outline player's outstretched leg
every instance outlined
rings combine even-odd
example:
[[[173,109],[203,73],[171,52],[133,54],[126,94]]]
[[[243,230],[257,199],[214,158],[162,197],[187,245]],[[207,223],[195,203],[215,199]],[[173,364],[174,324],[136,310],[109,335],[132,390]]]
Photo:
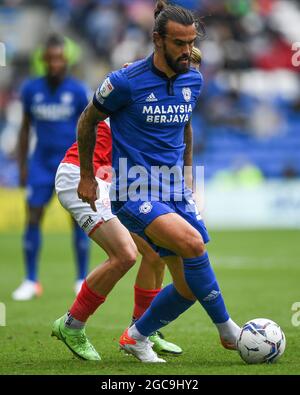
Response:
[[[161,291],[165,270],[165,262],[151,247],[147,242],[140,237],[134,234],[131,234],[142,256],[142,260],[137,275],[134,287],[134,307],[131,326],[142,316],[158,293]],[[155,331],[150,335],[149,339],[153,344],[152,348],[158,355],[173,355],[177,356],[182,354],[182,349],[177,345],[166,340],[160,331]]]
[[[100,356],[88,340],[85,333],[85,325],[89,317],[96,311],[99,306],[105,302],[106,297],[122,276],[132,267],[135,262],[137,253],[135,244],[126,228],[115,218],[105,222],[98,227],[96,226],[94,231],[90,236],[97,244],[107,252],[109,259],[103,264],[99,266],[92,272],[88,276],[68,313],[63,317],[55,321],[52,330],[52,335],[63,341],[70,350],[81,359],[90,360],[100,360]]]
[[[214,272],[210,263],[207,251],[202,255],[195,258],[188,258],[184,259],[184,268],[185,278],[187,283],[215,325],[219,333],[222,345],[227,349],[232,350],[236,350],[236,344],[240,331],[239,327],[230,317],[225,306],[225,303]]]
[[[206,249],[204,241],[209,239],[206,229],[202,220],[197,218],[197,211],[192,203],[189,211],[187,211],[185,202],[178,202],[176,205],[176,210],[178,214],[172,213],[156,218],[148,227],[146,231],[147,235],[157,244],[174,251],[183,258],[184,270],[184,275],[187,285],[206,311],[217,328],[219,332],[223,346],[229,349],[236,349],[236,343],[240,330],[239,326],[231,320],[226,308],[223,297],[214,272],[211,266]]]
[[[60,202],[72,215],[75,220],[85,229],[91,239],[99,245],[109,255],[109,260],[97,268],[88,276],[67,315],[55,323],[53,329],[53,334],[67,345],[75,354],[84,359],[96,359],[100,356],[95,354],[83,330],[88,319],[104,301],[114,286],[135,263],[137,255],[137,248],[129,232],[111,212],[108,193],[109,189],[107,184],[97,178],[100,198],[95,202],[97,210],[93,211],[89,205],[79,199],[77,189],[80,176],[79,167],[68,164],[61,164],[57,171],[55,187]],[[161,362],[155,352],[147,347],[147,343],[145,341],[143,358],[150,362]],[[63,330],[65,337],[61,337],[56,327],[69,329],[69,331]]]
[[[225,306],[222,295],[211,267],[209,261],[202,238],[199,232],[182,218],[176,214],[171,213],[159,217],[152,222],[146,230],[146,234],[154,243],[172,251],[183,257],[184,267],[184,275],[182,281],[185,279],[189,288],[204,308],[218,329],[222,343],[228,349],[236,349],[236,342],[240,329],[230,318]],[[154,331],[174,320],[194,303],[180,291],[171,284],[163,289],[156,297],[147,311],[128,331],[128,335],[135,340],[143,336],[147,337]]]

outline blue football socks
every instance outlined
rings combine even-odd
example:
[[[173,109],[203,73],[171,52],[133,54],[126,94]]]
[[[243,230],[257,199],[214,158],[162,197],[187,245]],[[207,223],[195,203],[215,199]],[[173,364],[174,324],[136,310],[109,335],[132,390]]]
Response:
[[[36,282],[37,280],[37,262],[40,249],[41,239],[41,235],[40,226],[38,225],[28,224],[23,237],[23,247],[25,263],[26,273],[26,279]]]
[[[213,270],[210,263],[207,252],[205,254],[199,257],[188,259],[183,259],[185,278],[189,287],[215,324],[226,322],[229,318],[229,315],[226,309],[224,301]]]
[[[89,250],[89,238],[78,225],[74,223],[73,237],[75,257],[77,266],[77,279],[82,280],[86,278],[88,272]]]
[[[161,290],[157,296],[155,297],[150,306],[140,319],[135,322],[135,325],[138,331],[144,336],[150,336],[154,332],[160,328],[166,325],[177,318],[181,314],[194,304],[194,301],[189,300],[183,297],[178,293],[173,284],[170,284]]]

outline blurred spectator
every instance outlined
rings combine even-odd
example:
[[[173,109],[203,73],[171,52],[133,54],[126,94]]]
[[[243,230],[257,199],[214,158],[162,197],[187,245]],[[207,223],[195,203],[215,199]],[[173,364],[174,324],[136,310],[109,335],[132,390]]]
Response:
[[[287,165],[283,170],[283,175],[282,173],[283,178],[288,179],[295,179],[299,177],[299,171],[292,165]]]
[[[268,29],[265,33],[263,40],[261,40],[261,46],[259,52],[255,55],[253,60],[254,66],[258,68],[267,70],[284,69],[294,69],[291,60],[291,44],[286,41],[280,32],[270,29]]]
[[[214,96],[209,100],[207,102],[207,107],[203,116],[206,114],[207,120],[209,123],[216,126],[219,125],[227,127],[239,132],[246,132],[247,127],[249,122],[249,113],[253,106],[253,99],[248,97],[237,90],[232,89],[227,91],[222,95],[218,95]]]

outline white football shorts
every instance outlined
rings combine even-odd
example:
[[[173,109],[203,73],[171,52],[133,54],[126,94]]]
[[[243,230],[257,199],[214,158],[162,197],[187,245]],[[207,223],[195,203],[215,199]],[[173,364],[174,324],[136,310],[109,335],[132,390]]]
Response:
[[[97,195],[101,197],[95,202],[97,212],[93,211],[88,203],[86,203],[79,199],[77,194],[77,190],[80,179],[80,169],[78,166],[68,163],[61,163],[58,168],[55,181],[55,189],[59,200],[62,206],[69,212],[79,225],[89,236],[104,222],[116,217],[111,211],[111,206],[109,196],[110,183],[108,183],[96,177],[96,181],[98,182],[98,188]]]

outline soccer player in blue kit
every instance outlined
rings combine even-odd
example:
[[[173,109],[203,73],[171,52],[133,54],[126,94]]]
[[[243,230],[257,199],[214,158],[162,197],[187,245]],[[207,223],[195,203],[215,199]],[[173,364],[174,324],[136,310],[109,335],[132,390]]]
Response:
[[[112,213],[108,192],[111,185],[107,170],[112,164],[112,139],[111,132],[107,121],[98,123],[96,135],[96,142],[93,157],[94,174],[99,187],[97,200],[93,211],[90,205],[84,202],[78,197],[77,189],[80,178],[80,164],[78,148],[78,143],[74,144],[67,152],[57,172],[55,186],[58,198],[62,205],[74,218],[81,225],[85,225],[84,230],[95,243],[106,251],[108,258],[105,262],[97,266],[87,277],[73,303],[66,313],[53,323],[51,335],[66,344],[69,349],[80,359],[98,361],[102,359],[87,337],[85,330],[87,322],[100,306],[105,303],[112,289],[136,261],[136,247],[143,257],[137,275],[134,288],[134,307],[131,325],[140,318],[149,307],[154,298],[161,291],[165,266],[172,264],[173,270],[181,270],[181,262],[179,257],[166,257],[161,259],[148,243],[137,235],[129,232]],[[165,340],[162,334],[157,331],[152,333],[147,344],[147,348],[152,347],[153,352],[146,349],[143,360],[145,362],[158,362],[157,354],[179,355],[183,352],[180,347]],[[185,142],[184,163],[189,167],[192,163],[192,127],[188,123],[185,128]],[[191,57],[191,65],[199,69],[201,62],[201,52],[194,46]],[[192,185],[191,174],[187,174],[187,184]]]
[[[80,115],[88,103],[88,91],[83,83],[68,75],[67,71],[68,67],[64,39],[54,34],[48,39],[44,49],[43,58],[48,73],[43,77],[31,79],[25,82],[22,89],[21,96],[23,107],[23,117],[19,140],[19,155],[20,185],[27,188],[27,206],[26,225],[23,240],[23,249],[26,271],[26,278],[12,294],[13,300],[29,300],[41,294],[42,289],[38,279],[38,261],[41,242],[41,231],[40,226],[45,207],[49,202],[53,193],[56,170],[66,151],[75,140],[77,122]],[[77,224],[73,221],[74,241],[74,247],[77,266],[77,279],[74,289],[76,293],[80,290],[81,284],[87,273],[89,243],[87,237]],[[29,135],[31,126],[35,129],[37,140],[35,150],[28,161],[29,141]]]
[[[156,297],[149,308],[139,320],[124,332],[120,339],[120,347],[145,362],[161,362],[164,360],[153,357],[153,351],[148,345],[149,335],[174,320],[198,300],[206,311],[218,330],[223,346],[228,349],[236,349],[236,342],[240,329],[229,316],[206,250],[206,243],[210,240],[207,231],[193,200],[191,191],[181,182],[171,182],[170,199],[165,199],[170,184],[153,173],[153,168],[177,169],[178,174],[182,173],[184,149],[184,130],[190,119],[200,93],[203,82],[201,73],[189,66],[192,49],[198,34],[197,21],[191,12],[181,7],[168,5],[162,1],[158,1],[155,13],[155,24],[153,36],[155,50],[153,55],[131,65],[127,68],[111,73],[96,92],[93,100],[80,117],[78,131],[81,179],[78,188],[78,196],[95,210],[97,184],[93,172],[92,160],[95,143],[94,127],[99,121],[110,117],[113,140],[113,166],[115,173],[114,183],[111,189],[112,210],[129,231],[138,235],[150,243],[160,256],[169,259],[167,263],[173,278],[173,283],[165,287]],[[137,189],[137,165],[147,173],[148,194],[136,199],[131,192]],[[153,179],[158,183],[158,188],[151,188]]]

